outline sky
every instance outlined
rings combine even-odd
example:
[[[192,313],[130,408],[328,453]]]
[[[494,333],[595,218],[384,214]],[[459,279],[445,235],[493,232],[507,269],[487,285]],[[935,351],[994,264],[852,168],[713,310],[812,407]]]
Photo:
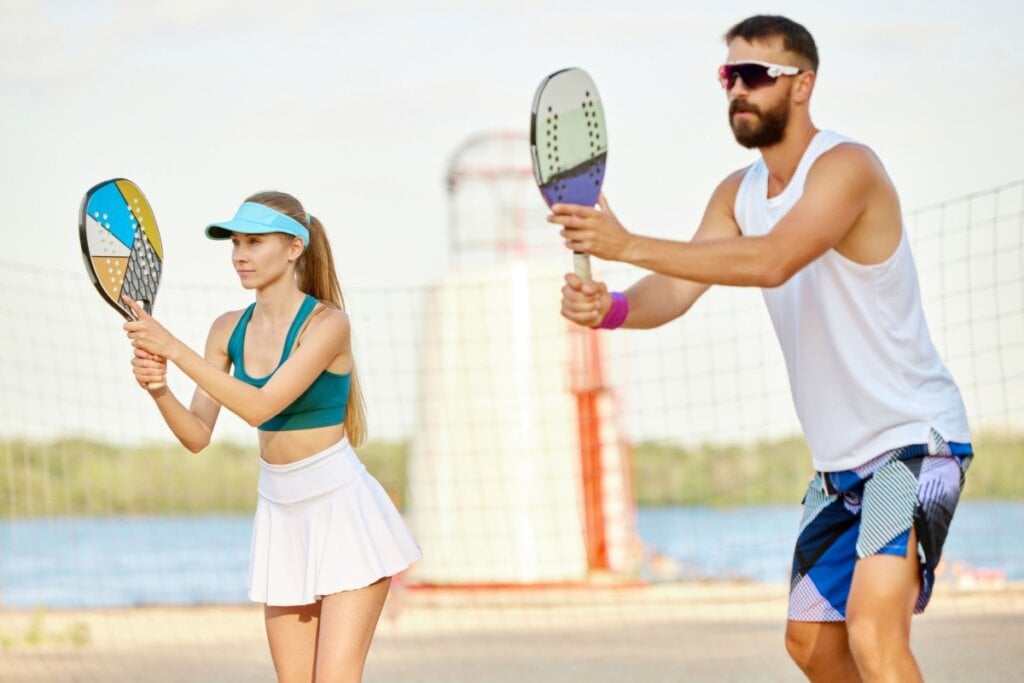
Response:
[[[357,288],[422,287],[438,281],[451,267],[445,175],[453,153],[472,136],[495,131],[526,135],[534,90],[546,74],[569,65],[586,68],[600,88],[608,126],[609,160],[604,188],[611,205],[629,229],[649,235],[686,239],[692,234],[713,188],[730,172],[754,161],[756,153],[737,146],[728,128],[725,97],[714,74],[727,53],[721,37],[732,24],[753,13],[782,13],[806,25],[817,41],[821,63],[810,112],[816,124],[856,138],[878,152],[909,211],[1020,179],[1024,98],[1024,9],[1020,2],[752,2],[712,3],[669,0],[536,2],[384,1],[380,2],[171,0],[0,0],[0,184],[6,215],[0,268],[44,268],[80,275],[86,289],[77,237],[77,213],[83,192],[102,179],[127,176],[143,189],[157,214],[166,250],[164,287],[237,287],[226,244],[207,241],[201,228],[231,216],[244,197],[263,189],[281,189],[296,195],[328,228],[343,286]],[[528,149],[522,145],[521,163],[528,166]]]
[[[610,146],[606,193],[623,222],[638,233],[685,238],[692,234],[711,190],[727,173],[752,161],[755,153],[736,146],[727,127],[725,100],[714,74],[726,51],[720,37],[732,23],[754,12],[779,12],[803,22],[816,37],[822,62],[811,111],[817,124],[857,138],[879,152],[908,210],[1017,179],[1024,143],[1018,132],[1024,96],[1024,47],[1019,39],[1024,11],[1016,2],[706,3],[656,1],[520,2],[227,2],[216,0],[82,1],[0,0],[0,172],[9,238],[27,228],[37,235],[71,228],[83,191],[100,180],[123,175],[139,184],[156,210],[169,254],[165,282],[235,284],[225,245],[211,244],[201,235],[204,224],[231,216],[246,195],[272,187],[296,194],[329,229],[344,282],[367,286],[416,285],[432,281],[448,268],[444,173],[452,152],[473,133],[527,130],[532,93],[544,75],[565,65],[585,67],[599,85],[606,109]],[[65,238],[46,251],[47,266],[80,269],[77,241]],[[31,264],[40,261],[35,239],[8,239],[1,261]]]

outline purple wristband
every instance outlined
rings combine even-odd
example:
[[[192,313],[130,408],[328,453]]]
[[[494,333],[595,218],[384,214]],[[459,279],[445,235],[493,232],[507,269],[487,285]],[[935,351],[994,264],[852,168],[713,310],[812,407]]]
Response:
[[[611,292],[611,305],[604,317],[597,327],[600,329],[615,329],[621,326],[625,321],[628,315],[629,309],[629,305],[628,300],[624,293],[618,292]]]

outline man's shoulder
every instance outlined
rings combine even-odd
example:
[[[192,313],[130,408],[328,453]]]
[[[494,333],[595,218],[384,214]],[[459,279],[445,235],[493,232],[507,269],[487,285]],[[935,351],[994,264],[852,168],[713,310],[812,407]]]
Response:
[[[742,183],[749,170],[752,168],[752,164],[731,172],[721,181],[715,191],[716,195],[726,198],[730,197],[735,198]]]
[[[877,156],[869,146],[856,140],[849,139],[845,139],[836,142],[836,144],[822,153],[819,159],[834,157],[840,157],[850,161],[858,158],[869,159],[877,159]]]
[[[870,147],[854,140],[844,139],[822,153],[814,162],[808,172],[808,180],[813,181],[817,179],[832,181],[842,179],[850,179],[859,178],[866,179],[878,177],[885,175],[884,169],[878,157]]]
[[[822,141],[828,146],[818,157],[816,163],[822,161],[837,163],[866,163],[875,164],[879,163],[878,157],[869,146],[855,139],[830,131],[821,131],[829,136]]]

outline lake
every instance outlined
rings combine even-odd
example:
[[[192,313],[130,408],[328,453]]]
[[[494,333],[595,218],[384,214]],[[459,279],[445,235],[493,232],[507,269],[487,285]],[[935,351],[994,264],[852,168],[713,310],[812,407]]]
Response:
[[[248,516],[201,516],[193,517],[55,518],[0,521],[0,605],[25,609],[41,605],[53,608],[160,604],[247,603],[245,588],[251,520]],[[648,550],[661,558],[653,566],[671,565],[675,576],[690,579],[741,579],[771,582],[786,581],[801,509],[795,505],[723,509],[699,507],[642,508],[638,512],[638,531]],[[963,502],[958,509],[945,550],[946,563],[993,572],[1010,580],[1024,580],[1024,502]]]

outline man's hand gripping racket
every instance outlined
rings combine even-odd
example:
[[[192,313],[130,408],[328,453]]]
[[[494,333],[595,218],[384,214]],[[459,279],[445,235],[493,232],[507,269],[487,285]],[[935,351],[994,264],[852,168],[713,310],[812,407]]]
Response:
[[[549,206],[556,204],[569,204],[592,207],[598,202],[605,173],[607,153],[607,138],[604,112],[596,86],[588,74],[580,68],[569,68],[552,73],[540,83],[533,101],[530,132],[531,156],[534,175],[543,197]],[[585,282],[592,281],[588,254],[576,252],[574,256],[574,272]]]

